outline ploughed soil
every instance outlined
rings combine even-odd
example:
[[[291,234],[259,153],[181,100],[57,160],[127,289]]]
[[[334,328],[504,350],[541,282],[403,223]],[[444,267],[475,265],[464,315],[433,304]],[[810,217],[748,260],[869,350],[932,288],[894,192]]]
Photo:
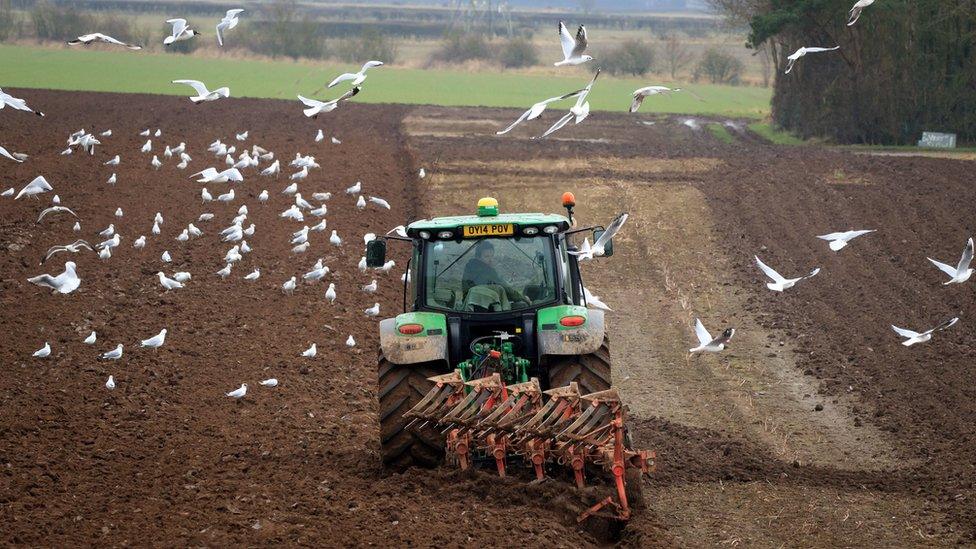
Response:
[[[616,381],[631,395],[636,443],[657,451],[659,468],[643,487],[649,507],[631,521],[620,540],[631,545],[707,546],[716,544],[871,545],[854,531],[898,531],[902,538],[875,538],[881,545],[976,543],[976,371],[972,284],[946,286],[926,255],[954,265],[974,227],[970,161],[866,156],[813,147],[777,148],[744,131],[729,145],[675,117],[594,115],[544,141],[529,141],[530,127],[499,139],[492,134],[520,114],[510,110],[346,105],[316,121],[305,119],[297,102],[234,99],[196,106],[180,98],[15,90],[48,117],[0,110],[0,146],[32,155],[23,165],[1,159],[0,188],[19,187],[43,174],[55,189],[35,199],[0,198],[0,365],[0,519],[0,543],[30,545],[402,545],[521,544],[533,546],[588,546],[606,541],[574,520],[587,500],[561,481],[530,485],[520,479],[442,469],[388,473],[379,466],[376,391],[376,322],[362,311],[379,301],[383,318],[399,312],[405,249],[389,247],[397,266],[388,273],[358,271],[365,232],[383,233],[395,226],[492,193],[505,205],[534,200],[534,210],[556,211],[562,190],[598,196],[607,204],[580,203],[584,223],[605,223],[623,203],[634,216],[617,256],[587,270],[587,279],[613,306],[627,311],[626,295],[667,315],[674,295],[659,265],[686,252],[687,241],[664,239],[657,255],[628,255],[637,244],[704,218],[710,226],[707,247],[698,252],[713,334],[726,322],[742,329],[726,358],[707,357],[693,366],[663,358],[658,367],[713,376],[677,380],[703,393],[725,385],[749,352],[734,344],[761,341],[751,353],[776,361],[814,389],[783,417],[813,425],[827,411],[867,434],[830,447],[827,460],[811,459],[817,436],[788,458],[732,416],[695,422],[725,400],[641,402],[642,388],[662,384],[639,366],[657,348],[688,349],[694,339],[684,311],[660,320],[680,334],[673,340],[654,340],[626,313],[610,313]],[[343,239],[342,248],[329,245],[327,233],[311,233],[309,251],[294,255],[289,239],[303,225],[277,216],[294,201],[281,193],[293,168],[272,179],[245,169],[243,183],[207,185],[213,195],[235,188],[232,203],[203,203],[190,173],[224,165],[205,148],[218,138],[231,145],[271,149],[285,165],[297,153],[312,154],[320,164],[299,187],[303,196],[332,191],[326,218]],[[256,229],[249,252],[225,281],[216,275],[230,246],[217,236],[245,204]],[[48,246],[97,237],[112,222],[124,239],[107,261],[90,253],[60,254],[38,266]],[[751,259],[756,253],[787,276],[821,266],[822,273],[781,295],[767,291]],[[68,258],[76,262],[83,284],[71,295],[55,295],[25,280],[43,272],[59,274]],[[956,314],[962,321],[925,344],[904,348],[888,325],[926,329]],[[93,154],[60,155],[70,132],[113,130]],[[835,254],[814,235],[850,228],[879,229]],[[638,215],[678,186],[698,197],[653,220]],[[391,211],[370,205],[361,212],[343,189],[361,180],[364,194],[388,199]],[[193,273],[185,288],[165,293],[154,275],[158,271]],[[80,217],[81,232],[64,212],[35,221],[55,193]],[[833,503],[869,512],[863,522],[817,513]],[[332,271],[323,282],[304,284],[300,278],[320,256]],[[182,141],[193,159],[185,172],[161,151]],[[138,345],[166,327],[167,343],[155,352]],[[174,239],[192,221],[205,235],[182,244]],[[150,154],[141,153],[144,128],[161,129]],[[756,510],[756,527],[736,534],[740,513]],[[860,452],[881,447],[885,458],[859,468]],[[96,359],[121,342],[126,350],[119,362]],[[293,295],[284,295],[279,286],[294,275],[301,281]],[[250,388],[241,402],[223,396],[243,383]],[[30,356],[47,341],[54,351],[45,360]],[[165,218],[158,237],[150,233],[156,211]],[[380,287],[374,296],[359,289],[375,277]],[[335,305],[324,297],[329,281],[338,287]],[[299,356],[314,341],[319,349],[315,359]],[[272,376],[281,384],[272,390],[257,383]],[[255,266],[262,271],[258,281],[242,280]],[[92,329],[99,335],[94,346],[81,343]],[[117,168],[102,164],[117,153],[123,160]],[[145,249],[131,248],[139,235],[148,236]],[[624,190],[645,202],[617,200]],[[149,164],[154,153],[165,163],[158,171]],[[118,385],[113,392],[103,386],[110,373]],[[203,211],[216,214],[210,222],[196,222]],[[264,205],[256,199],[263,188],[272,196]],[[328,139],[313,142],[318,127]]]

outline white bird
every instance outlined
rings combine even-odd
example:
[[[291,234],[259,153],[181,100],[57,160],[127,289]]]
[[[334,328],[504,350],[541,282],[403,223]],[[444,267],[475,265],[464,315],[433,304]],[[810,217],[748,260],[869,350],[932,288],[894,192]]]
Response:
[[[386,262],[377,270],[383,271],[381,272],[388,273],[395,265],[395,261],[391,260],[390,260]]]
[[[183,283],[188,281],[192,279],[191,273],[187,272],[177,272],[173,274],[173,279],[179,282]]]
[[[959,317],[954,317],[927,331],[921,333],[910,330],[897,327],[893,325],[891,327],[897,334],[907,339],[903,341],[901,345],[908,346],[929,341],[934,333],[949,328],[959,321]]]
[[[386,235],[394,234],[402,238],[407,238],[406,227],[403,225],[398,225],[386,233]]]
[[[244,279],[249,281],[253,280],[257,280],[260,276],[260,272],[258,268],[255,268],[252,272],[245,276]]]
[[[9,197],[14,195],[15,191],[16,190],[12,187],[0,193],[0,196],[5,197]]]
[[[725,329],[719,337],[715,338],[712,337],[699,319],[696,319],[695,330],[696,335],[699,341],[699,346],[689,349],[689,353],[698,353],[707,352],[716,353],[724,350],[727,345],[734,335],[736,329],[730,328]]]
[[[280,194],[292,195],[296,194],[298,190],[298,183],[291,183],[282,190]],[[307,175],[307,168],[302,169],[305,170]]]
[[[302,197],[300,193],[295,193],[295,202],[296,206],[303,209],[312,210],[313,206],[306,200]]]
[[[202,82],[195,80],[182,79],[171,81],[175,84],[183,84],[191,86],[197,92],[197,96],[190,96],[189,98],[193,103],[198,104],[202,102],[214,101],[222,98],[226,98],[230,97],[230,92],[228,87],[221,87],[211,91]]]
[[[179,41],[189,40],[199,33],[194,30],[189,28],[185,19],[179,18],[176,18],[165,21],[172,25],[172,33],[164,39],[164,45],[169,45]]]
[[[171,255],[168,251],[164,251],[161,256],[161,260],[164,262],[168,263],[172,261]]]
[[[151,135],[151,130],[148,128],[139,133],[140,136],[147,137]]]
[[[198,221],[201,222],[206,222],[211,220],[215,217],[213,213],[204,213],[199,216]]]
[[[600,296],[593,295],[584,285],[583,289],[584,297],[587,307],[590,307],[606,311],[613,311],[607,304],[600,300]]]
[[[587,118],[590,112],[590,105],[587,98],[602,70],[598,69],[591,80],[583,90],[578,94],[576,104],[570,108],[568,113],[558,120],[544,133],[539,138],[544,138],[565,126],[570,120],[574,120],[575,124],[579,124]]]
[[[323,202],[330,200],[332,196],[332,192],[327,192],[323,193],[313,193],[313,199],[318,201]]]
[[[367,316],[374,317],[378,315],[380,311],[380,306],[378,302],[373,304],[373,306],[369,308],[364,310],[364,312]]]
[[[309,173],[308,166],[303,166],[300,171],[290,175],[289,179],[292,181],[298,181],[306,179]],[[293,183],[282,192],[285,194],[291,194],[297,191],[297,184]],[[295,189],[290,192],[288,192],[288,189]]]
[[[315,118],[322,113],[327,113],[336,109],[341,102],[349,100],[360,92],[361,87],[355,87],[338,98],[327,101],[321,101],[297,95],[298,99],[308,108],[303,109],[303,113],[306,117]]]
[[[332,232],[329,240],[332,245],[337,246],[341,246],[342,242],[341,238],[338,235],[336,230],[332,230]]]
[[[188,235],[195,237],[199,237],[203,235],[203,232],[192,223],[189,223],[187,229]]]
[[[240,245],[234,245],[226,254],[224,260],[228,263],[232,263],[237,262],[242,260],[244,258],[240,252]]]
[[[850,26],[854,25],[859,18],[863,9],[873,4],[875,0],[858,0],[851,9],[849,13],[849,20],[846,26]]]
[[[376,239],[376,237],[375,233],[374,233],[368,232],[370,233],[365,233],[363,237],[364,241],[364,245],[368,245],[369,243],[370,242]]]
[[[114,379],[112,375],[111,374],[105,384],[105,387],[110,390],[114,390],[116,386]]]
[[[789,62],[785,70],[785,74],[790,73],[796,62],[798,60],[802,57],[810,53],[816,53],[832,51],[839,49],[839,45],[831,48],[817,47],[801,47],[792,54],[787,57]]]
[[[160,161],[156,155],[154,155],[151,164],[154,169],[158,170],[162,165],[161,161]]]
[[[144,236],[140,236],[140,237],[136,239],[133,243],[133,247],[137,249],[140,249],[144,247],[146,243],[146,237]]]
[[[107,181],[107,184],[111,185],[115,185],[117,181],[117,177],[116,173],[113,173]]]
[[[324,266],[320,266],[320,262],[313,270],[308,272],[303,275],[303,279],[308,282],[314,282],[323,279],[330,271],[329,267]]]
[[[317,354],[317,348],[315,343],[312,343],[310,347],[301,353],[301,357],[314,358]]]
[[[294,246],[291,251],[296,254],[301,253],[303,253],[307,251],[310,245],[310,243],[306,241],[307,242]]]
[[[377,281],[378,280],[374,279],[370,283],[362,287],[362,290],[367,293],[375,293],[377,290]]]
[[[326,204],[322,204],[320,207],[312,209],[309,212],[310,214],[320,218],[326,216],[328,211]],[[326,221],[324,218],[320,224],[322,229],[324,229]]]
[[[109,351],[102,354],[99,358],[106,360],[117,360],[121,358],[123,354],[123,344],[119,344],[115,349]]]
[[[185,286],[177,280],[166,277],[164,273],[160,271],[157,274],[161,286],[168,291],[170,290],[179,289]]]
[[[336,145],[341,144],[341,141],[335,137],[333,137],[335,136],[331,137],[331,142]]]
[[[653,95],[662,95],[682,91],[681,88],[669,88],[665,86],[648,86],[637,89],[633,93],[633,100],[629,112],[633,113],[637,112],[646,97]]]
[[[53,188],[43,176],[38,176],[20,190],[18,194],[14,197],[16,201],[23,196],[34,197],[37,195],[53,190]]]
[[[230,9],[216,26],[216,34],[219,47],[223,45],[223,33],[228,30],[235,28],[239,22],[238,15],[244,11],[243,9]]]
[[[32,354],[33,357],[44,358],[48,357],[51,353],[51,348],[48,342],[45,342],[45,346],[39,349]]]
[[[78,218],[77,214],[69,208],[62,206],[53,206],[42,210],[36,222],[39,223],[49,214],[63,213],[62,212],[71,214],[73,217]]]
[[[226,396],[236,399],[241,399],[246,395],[247,389],[247,385],[245,382],[241,387],[237,389],[230,392],[226,393]]]
[[[323,141],[325,137],[322,129],[319,129],[314,139],[315,142],[319,142]]]
[[[72,292],[80,286],[81,279],[76,272],[76,263],[69,261],[64,264],[65,271],[55,276],[48,274],[42,274],[28,279],[29,283],[49,288],[60,294],[68,294]]]
[[[0,156],[3,156],[18,163],[22,163],[24,160],[17,157],[16,154],[20,153],[11,154],[5,147],[0,146]]]
[[[570,34],[564,22],[560,21],[558,25],[558,31],[564,60],[554,63],[555,66],[578,65],[594,59],[589,55],[584,54],[588,44],[587,33],[585,28],[582,24],[578,28],[575,38]]]
[[[237,182],[243,182],[243,177],[240,171],[236,168],[231,168],[218,172],[214,167],[209,167],[190,176],[191,178],[199,176],[198,183],[214,183]]]
[[[213,201],[213,197],[209,191],[205,186],[201,190],[201,197],[203,202],[209,202]]]
[[[595,242],[591,247],[587,238],[578,251],[568,253],[578,256],[576,257],[581,261],[605,255],[605,247],[620,230],[627,220],[630,215],[626,213],[622,213],[617,216]]]
[[[76,232],[80,232],[81,228],[80,223],[78,222],[76,222],[73,227],[73,231]]]
[[[274,175],[277,176],[280,172],[280,160],[276,160],[270,165],[259,173],[262,176],[270,176]]]
[[[381,198],[377,197],[369,196],[369,202],[387,210],[390,210],[391,208],[390,204],[385,200]]]
[[[792,287],[799,281],[816,276],[819,272],[821,268],[814,268],[808,275],[791,279],[787,279],[781,275],[776,271],[761,261],[758,256],[754,256],[757,264],[762,271],[772,282],[766,284],[767,288],[773,291],[781,292]]]
[[[362,256],[357,266],[360,272],[365,272],[367,269],[367,264],[366,257]]]
[[[146,153],[151,152],[152,148],[152,140],[148,139],[146,143],[142,146],[141,151],[141,152]]]
[[[117,232],[113,237],[96,245],[96,249],[109,249],[113,248],[118,247],[120,243],[121,237]]]
[[[365,63],[357,73],[345,73],[338,76],[329,83],[328,87],[331,88],[340,83],[346,81],[352,81],[352,86],[358,86],[365,81],[367,71],[372,68],[378,67],[383,65],[383,62],[371,60]]]
[[[278,380],[275,378],[270,378],[259,382],[261,386],[270,387],[276,387],[278,384]]]
[[[150,338],[141,341],[141,346],[151,348],[157,348],[161,347],[164,343],[167,334],[167,330],[168,329],[164,328],[156,335]]]
[[[337,298],[336,290],[334,283],[330,283],[328,288],[324,296],[331,302],[329,303],[334,303]]]
[[[261,202],[266,202],[269,198],[269,194],[267,190],[262,190],[257,199]]]
[[[234,200],[235,196],[235,192],[233,188],[227,193],[216,196],[216,200],[220,202],[228,203]]]
[[[351,348],[356,346],[356,342],[353,336],[351,335],[350,334],[346,341],[346,346]]]
[[[296,277],[294,276],[287,281],[281,286],[283,293],[289,294],[293,293],[296,287]]]
[[[118,166],[120,163],[120,155],[115,155],[113,158],[108,161],[104,163],[104,165],[113,166]]]
[[[115,229],[114,224],[110,224],[107,228],[99,232],[98,236],[105,238],[109,238],[115,234]]]
[[[27,105],[25,100],[14,97],[0,90],[0,110],[7,106],[8,106],[14,109],[32,113],[42,117],[45,116],[43,112],[34,110]]]
[[[84,344],[91,345],[95,343],[97,339],[97,337],[96,333],[93,329],[91,332],[83,341]]]
[[[355,184],[345,189],[345,193],[350,195],[359,194],[362,189],[362,185],[361,181],[357,181]]]
[[[562,100],[571,98],[580,94],[584,90],[580,89],[561,96],[553,97],[534,104],[509,126],[501,131],[496,132],[496,136],[506,134],[522,122],[536,119],[543,114],[549,104]],[[422,179],[427,175],[422,167],[419,174]]]
[[[225,279],[231,274],[232,267],[232,263],[227,263],[224,268],[223,268],[216,272],[218,275]]]
[[[68,45],[83,45],[87,46],[93,44],[91,43],[100,42],[122,46],[132,50],[138,50],[142,49],[142,45],[131,44],[125,43],[103,33],[94,33],[82,35],[73,40],[67,42]]]
[[[974,255],[974,243],[973,238],[970,238],[958,264],[955,268],[931,258],[926,258],[951,278],[942,285],[965,282],[973,275],[973,270],[970,266]]]
[[[874,230],[850,230],[852,231],[836,232],[818,236],[816,237],[818,238],[829,242],[829,248],[833,251],[838,251],[846,247],[849,242],[855,238],[876,231]]]
[[[424,168],[420,168],[418,175],[420,179],[424,179],[426,176],[426,172]]]
[[[154,235],[158,235],[161,233],[161,229],[158,222],[154,222],[151,232]]]
[[[361,210],[365,209],[366,205],[366,201],[363,195],[359,195],[356,205],[357,209],[361,211]]]
[[[112,254],[111,253],[111,247],[105,247],[100,250],[98,255],[100,259],[106,260],[107,259],[111,258]]]
[[[122,207],[118,207],[114,214],[116,216],[115,217],[119,218],[123,217],[123,210],[120,208]]]

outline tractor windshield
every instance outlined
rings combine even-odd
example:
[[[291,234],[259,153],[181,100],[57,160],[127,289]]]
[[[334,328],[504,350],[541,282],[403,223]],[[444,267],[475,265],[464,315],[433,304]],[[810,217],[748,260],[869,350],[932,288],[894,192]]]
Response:
[[[475,240],[427,242],[425,250],[425,305],[438,308],[469,312],[489,312],[517,310],[554,300],[556,295],[551,238],[538,236]]]

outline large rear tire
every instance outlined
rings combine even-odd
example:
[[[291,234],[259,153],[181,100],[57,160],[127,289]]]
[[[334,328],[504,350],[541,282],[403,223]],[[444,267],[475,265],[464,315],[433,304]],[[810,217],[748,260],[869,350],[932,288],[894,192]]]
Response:
[[[440,463],[444,455],[445,442],[438,430],[429,426],[422,429],[417,425],[406,428],[410,421],[402,416],[421,400],[434,385],[425,378],[443,373],[436,363],[401,365],[391,363],[380,353],[378,360],[378,387],[380,431],[380,450],[384,466],[393,470],[402,471],[412,466],[433,467]]]
[[[548,375],[549,387],[554,388],[567,386],[572,382],[577,382],[582,394],[606,390],[611,388],[611,367],[609,347],[609,338],[605,335],[601,347],[592,353],[583,355],[549,356]]]

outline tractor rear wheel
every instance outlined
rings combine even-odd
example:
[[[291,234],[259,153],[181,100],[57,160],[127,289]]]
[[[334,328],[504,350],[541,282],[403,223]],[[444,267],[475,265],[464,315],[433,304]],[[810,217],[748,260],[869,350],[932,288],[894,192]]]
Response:
[[[609,338],[605,335],[602,345],[593,353],[583,355],[549,356],[548,374],[549,388],[564,387],[575,381],[579,384],[579,388],[582,394],[606,390],[611,388],[611,366],[609,348]]]
[[[425,378],[443,373],[436,363],[425,363],[405,365],[398,365],[390,362],[380,353],[378,360],[378,388],[380,431],[380,450],[384,466],[401,472],[411,466],[434,467],[442,460],[445,446],[444,438],[436,429],[428,427],[421,429],[416,426],[406,429],[411,420],[403,418],[403,414],[415,406],[434,385]]]

